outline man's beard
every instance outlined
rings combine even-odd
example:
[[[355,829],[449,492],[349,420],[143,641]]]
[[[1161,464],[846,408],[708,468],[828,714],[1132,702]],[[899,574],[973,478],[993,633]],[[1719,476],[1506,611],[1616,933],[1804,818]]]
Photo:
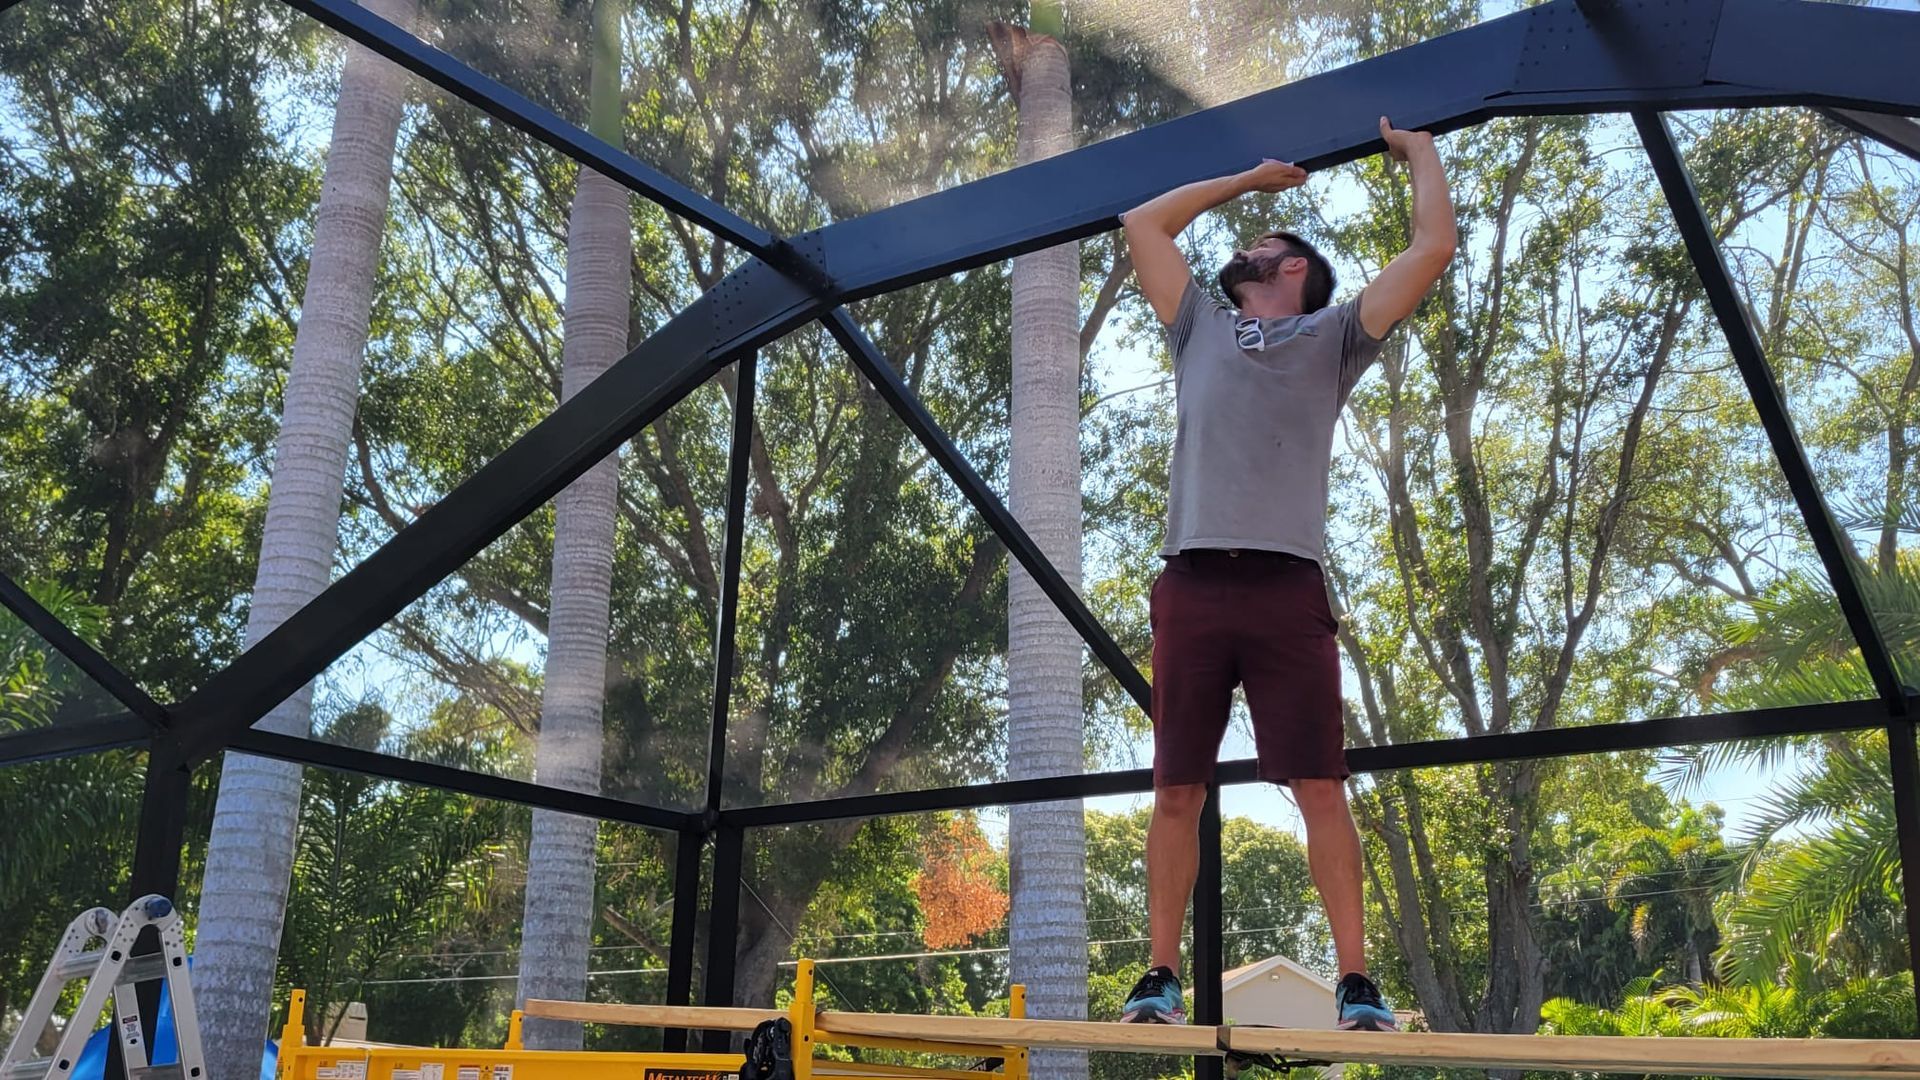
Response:
[[[1269,282],[1277,278],[1285,255],[1276,253],[1272,255],[1237,253],[1219,271],[1217,282],[1223,293],[1235,303],[1239,302],[1235,291],[1240,285]]]

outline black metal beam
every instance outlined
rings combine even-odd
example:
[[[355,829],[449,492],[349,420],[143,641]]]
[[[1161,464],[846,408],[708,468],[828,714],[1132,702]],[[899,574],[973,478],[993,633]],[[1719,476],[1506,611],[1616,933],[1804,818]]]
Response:
[[[1223,995],[1224,951],[1222,823],[1219,783],[1211,783],[1208,789],[1199,825],[1199,865],[1192,897],[1192,956],[1190,981],[1193,991],[1193,1023],[1212,1027],[1225,1023]],[[1222,1080],[1224,1059],[1209,1056],[1196,1058],[1196,1080]]]
[[[697,824],[693,815],[591,794],[511,779],[506,777],[278,733],[249,729],[233,740],[227,749],[311,766],[371,776],[565,813],[657,829],[678,831]]]
[[[1784,398],[1735,286],[1691,179],[1663,116],[1636,110],[1633,119],[1681,235],[1816,550],[1875,687],[1892,716],[1905,716],[1908,698],[1872,610],[1868,608],[1855,573],[1857,555],[1830,512],[1791,421]]]
[[[817,294],[755,258],[597,379],[594,393],[576,396],[243,656],[175,711],[195,758],[215,751],[364,637],[738,354],[760,346],[846,302],[1110,229],[1121,212],[1180,183],[1241,169],[1271,155],[1319,169],[1378,151],[1377,117],[1383,113],[1406,125],[1444,131],[1499,113],[1702,103],[1777,104],[1814,100],[1885,111],[1920,110],[1920,85],[1899,65],[1878,71],[1803,64],[1807,37],[1772,38],[1767,31],[1809,18],[1823,27],[1822,50],[1839,54],[1912,40],[1917,22],[1889,24],[1887,14],[1836,5],[1727,0],[1711,59],[1751,73],[1753,85],[1719,76],[1682,86],[1612,85],[1588,71],[1545,67],[1523,79],[1520,66],[1540,50],[1540,27],[1574,6],[1571,0],[1554,1],[1441,38],[822,229],[791,242],[801,262],[823,268],[838,288]]]
[[[1905,11],[1799,0],[1728,0],[1713,45],[1705,81],[1754,88],[1757,105],[1770,96],[1791,98],[1793,102],[1879,112],[1920,114],[1920,81],[1912,77],[1913,57],[1920,53],[1920,15]]]
[[[506,85],[479,72],[351,0],[283,0],[329,28],[516,129],[612,179],[670,211],[699,224],[767,262],[805,279],[814,287],[831,289],[831,282],[779,238],[616,147],[570,123]]]
[[[727,733],[735,671],[740,572],[743,552],[747,491],[749,485],[757,377],[757,357],[749,352],[738,361],[724,528],[723,559],[715,649],[715,674],[711,717],[706,806],[709,815],[718,814],[724,795]]]
[[[701,890],[701,874],[706,833],[687,829],[679,834],[676,840],[674,890],[667,974],[666,1005],[687,1005],[692,1003],[692,984]],[[688,1048],[688,1033],[686,1029],[666,1029],[662,1048],[669,1052],[685,1052]]]
[[[1151,686],[1072,587],[1045,556],[996,493],[992,490],[845,308],[839,308],[830,313],[825,324],[862,373],[917,438],[1087,644],[1088,648],[1125,688],[1143,713],[1151,709]]]
[[[166,730],[170,723],[168,712],[122,671],[75,633],[4,573],[0,573],[0,603],[63,656],[75,664],[84,674],[157,731]]]
[[[1916,737],[1913,723],[1902,720],[1889,723],[1887,728],[1900,865],[1902,877],[1902,897],[1908,942],[1910,972],[1920,986],[1920,764],[1916,764]],[[1916,1033],[1920,1033],[1920,1000],[1916,1000]]]
[[[128,902],[150,893],[177,899],[192,770],[169,741],[157,740],[150,749],[146,765],[136,844],[131,866]]]
[[[1874,728],[1886,724],[1886,706],[1877,699],[1427,741],[1350,749],[1347,754],[1349,769],[1359,774],[1396,770],[1651,749],[1797,734]],[[860,796],[722,810],[722,824],[740,827],[765,827],[841,819],[885,816],[1145,792],[1152,790],[1152,770],[1145,768]],[[1219,763],[1216,776],[1222,785],[1257,783],[1257,759],[1237,759]]]
[[[126,899],[130,903],[152,893],[178,903],[180,895],[180,873],[192,773],[170,739],[157,739],[148,754],[134,851]],[[158,1034],[159,982],[152,981],[138,984],[136,993],[146,1046],[153,1046]],[[111,1039],[104,1074],[109,1077],[131,1080],[117,1039]],[[163,950],[157,930],[150,927],[140,932],[130,952],[135,956],[151,955]]]
[[[1826,118],[1848,129],[1873,139],[1920,162],[1920,122],[1910,117],[1848,109],[1823,108],[1818,110]]]
[[[94,719],[67,721],[0,736],[0,767],[80,755],[144,744],[155,736],[148,722],[128,713]]]
[[[712,888],[709,906],[706,961],[702,990],[702,1003],[712,1006],[732,1006],[734,1002],[739,912],[743,880],[744,830],[722,826],[715,833]],[[729,1049],[732,1035],[729,1031],[709,1030],[702,1037],[703,1050],[722,1054]]]

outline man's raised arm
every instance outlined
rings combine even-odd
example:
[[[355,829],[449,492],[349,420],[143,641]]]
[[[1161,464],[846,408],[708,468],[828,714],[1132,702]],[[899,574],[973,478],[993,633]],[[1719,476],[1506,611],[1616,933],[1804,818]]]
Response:
[[[1252,191],[1276,192],[1301,185],[1307,176],[1303,168],[1269,159],[1258,166],[1241,173],[1180,186],[1124,214],[1121,218],[1141,290],[1163,324],[1171,325],[1177,316],[1180,300],[1193,274],[1175,239],[1199,214]]]
[[[1359,315],[1362,328],[1371,338],[1381,338],[1398,322],[1410,315],[1444,272],[1456,249],[1457,237],[1455,214],[1440,158],[1429,133],[1394,129],[1383,116],[1379,126],[1391,157],[1407,164],[1413,191],[1412,236],[1407,248],[1390,262],[1360,293]]]

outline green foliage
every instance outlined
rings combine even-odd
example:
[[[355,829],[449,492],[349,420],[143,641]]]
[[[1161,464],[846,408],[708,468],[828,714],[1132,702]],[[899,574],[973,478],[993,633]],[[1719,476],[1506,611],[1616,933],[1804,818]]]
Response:
[[[9,1008],[26,1004],[67,922],[90,907],[105,906],[118,910],[125,900],[121,883],[132,855],[144,777],[144,754],[117,750],[0,768],[0,815],[7,823],[5,857],[0,859],[0,928],[0,1021],[9,1020]],[[9,612],[0,612],[0,734],[42,727],[72,712],[72,706],[104,708],[102,693]],[[103,614],[70,591],[56,585],[28,582],[25,590],[52,614],[86,637],[98,634]]]

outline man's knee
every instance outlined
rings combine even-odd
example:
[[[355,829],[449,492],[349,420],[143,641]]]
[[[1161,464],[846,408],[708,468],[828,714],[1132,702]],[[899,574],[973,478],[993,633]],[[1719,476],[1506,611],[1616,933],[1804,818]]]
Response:
[[[1292,779],[1289,786],[1303,817],[1311,819],[1316,817],[1340,815],[1348,812],[1347,798],[1344,780],[1329,778]]]
[[[1204,784],[1185,784],[1155,787],[1155,815],[1169,819],[1198,821],[1204,807],[1208,787]]]

